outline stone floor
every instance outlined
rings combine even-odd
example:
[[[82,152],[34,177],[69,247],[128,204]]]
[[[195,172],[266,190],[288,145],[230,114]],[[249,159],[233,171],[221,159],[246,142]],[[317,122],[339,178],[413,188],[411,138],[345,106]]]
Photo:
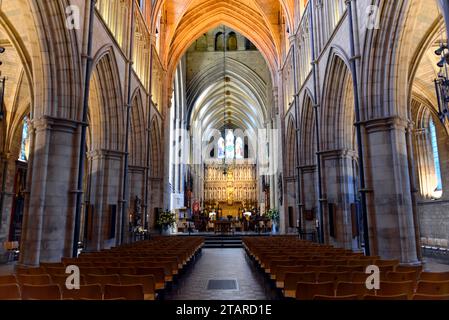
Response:
[[[0,276],[3,275],[8,275],[14,273],[15,263],[9,263],[7,264],[0,264]]]
[[[178,285],[174,287],[171,291],[167,293],[165,299],[170,300],[263,300],[272,299],[276,296],[261,273],[256,270],[252,261],[248,258],[243,249],[235,248],[231,249],[203,249],[201,254],[195,264],[180,277]],[[237,290],[207,290],[209,280],[237,280]]]
[[[434,272],[449,272],[449,264],[443,263],[439,260],[434,259],[427,257],[425,257],[424,260],[424,269],[425,271]]]

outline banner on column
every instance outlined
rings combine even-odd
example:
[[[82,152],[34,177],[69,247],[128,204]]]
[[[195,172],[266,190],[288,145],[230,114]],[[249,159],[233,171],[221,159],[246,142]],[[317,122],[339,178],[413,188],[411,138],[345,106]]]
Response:
[[[184,208],[184,194],[182,193],[172,193],[171,196],[172,209],[175,209],[173,210]]]

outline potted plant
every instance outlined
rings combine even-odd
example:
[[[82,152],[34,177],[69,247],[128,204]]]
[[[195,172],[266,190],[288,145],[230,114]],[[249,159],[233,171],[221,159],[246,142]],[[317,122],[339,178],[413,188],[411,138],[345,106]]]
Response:
[[[279,216],[279,211],[276,209],[271,209],[267,211],[266,216],[271,220],[272,224],[272,234],[277,233],[278,226],[280,215]]]
[[[160,213],[157,222],[157,227],[158,225],[161,229],[161,233],[166,235],[170,234],[170,229],[175,226],[176,222],[175,213],[169,210],[167,210]]]

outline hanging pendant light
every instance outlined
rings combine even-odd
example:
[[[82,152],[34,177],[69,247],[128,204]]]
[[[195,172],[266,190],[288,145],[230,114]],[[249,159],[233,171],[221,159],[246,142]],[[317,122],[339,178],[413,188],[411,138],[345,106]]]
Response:
[[[225,140],[225,153],[223,159],[223,175],[227,177],[228,171],[227,165],[226,161],[227,155],[226,136],[226,116],[227,94],[227,87],[226,85],[228,78],[226,75],[226,26],[223,26],[223,77],[224,81],[223,86],[223,93],[224,91],[223,97],[224,101],[223,106],[223,136]]]
[[[435,52],[436,55],[440,56],[440,61],[436,64],[440,69],[438,76],[438,78],[434,80],[436,93],[438,104],[438,114],[440,121],[444,124],[449,115],[448,105],[449,101],[449,74],[448,70],[449,56],[449,49],[447,45],[441,43],[439,48]]]

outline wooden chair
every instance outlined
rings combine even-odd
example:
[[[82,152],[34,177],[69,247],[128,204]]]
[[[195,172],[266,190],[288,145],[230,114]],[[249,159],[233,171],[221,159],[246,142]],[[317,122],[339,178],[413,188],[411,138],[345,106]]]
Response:
[[[159,268],[141,267],[137,267],[136,270],[136,275],[150,275],[154,276],[155,282],[155,286],[156,290],[163,290],[165,287],[165,272],[163,268]]]
[[[66,268],[64,267],[45,267],[46,273],[50,275],[57,274],[65,274]]]
[[[43,267],[44,269],[49,268],[65,268],[64,264],[62,263],[55,263],[41,262],[40,265],[40,267]]]
[[[0,284],[0,300],[20,300],[21,298],[21,293],[19,285],[14,283],[15,284],[12,283],[8,284]]]
[[[156,292],[155,281],[154,276],[150,275],[120,275],[120,281],[122,285],[130,285],[139,284],[143,285],[144,296],[144,300],[155,300],[156,298]]]
[[[17,279],[15,275],[3,275],[5,276],[0,276],[0,285],[12,284],[16,284],[17,283]]]
[[[109,284],[104,286],[104,299],[109,299],[124,298],[127,300],[144,300],[144,292],[143,285],[115,285]]]
[[[336,267],[336,271],[339,272],[356,272],[365,273],[365,271],[366,267],[361,265],[340,265]]]
[[[448,295],[449,293],[449,281],[419,281],[417,287],[416,293],[418,294],[437,295]]]
[[[325,259],[321,260],[321,265],[330,265],[339,266],[343,266],[347,265],[347,261],[349,260],[341,259]]]
[[[134,267],[106,267],[105,270],[105,274],[117,274],[121,275],[124,274],[131,275],[135,274],[136,271]]]
[[[313,300],[316,295],[335,296],[334,283],[333,281],[329,282],[316,283],[304,282],[298,282],[296,292],[296,300]]]
[[[316,281],[316,276],[315,272],[289,272],[285,274],[284,283],[284,297],[289,298],[295,298],[296,296],[297,283],[300,282],[308,282],[315,283]]]
[[[414,292],[415,285],[413,281],[403,281],[399,282],[387,281],[381,281],[380,284],[380,289],[375,291],[377,295],[386,296],[391,296],[400,295],[404,294],[411,298],[413,296]]]
[[[85,277],[86,284],[100,284],[103,288],[105,285],[112,284],[119,285],[120,283],[120,278],[118,274],[110,275],[87,274]]]
[[[62,297],[59,285],[55,284],[43,285],[31,285],[25,284],[21,286],[22,298],[24,300],[61,300]]]
[[[105,275],[105,269],[102,267],[98,267],[99,266],[95,267],[80,267],[80,273],[85,275],[90,274],[101,275]]]
[[[449,272],[422,272],[420,275],[420,276],[419,280],[426,281],[449,281]]]
[[[371,264],[372,264],[371,261],[364,259],[363,260],[359,259],[355,259],[353,260],[348,260],[347,263],[348,266],[357,266],[362,268],[364,269],[359,271],[365,271],[366,267]]]
[[[290,260],[283,258],[277,258],[273,260],[268,260],[264,265],[264,270],[266,273],[270,273],[271,271],[271,267],[277,265],[285,265],[289,263],[290,261]]]
[[[277,266],[276,271],[276,287],[281,289],[285,288],[284,287],[285,274],[289,272],[305,272],[305,266],[299,265],[295,265],[291,266]]]
[[[134,261],[130,262],[121,261],[119,266],[122,267],[130,268],[145,267],[145,262]]]
[[[449,295],[437,295],[419,294],[414,294],[412,300],[449,300]]]
[[[80,289],[76,289],[70,290],[65,287],[63,287],[62,291],[62,295],[63,299],[67,299],[80,300],[84,299],[97,300],[102,300],[103,298],[102,286],[99,284],[91,284],[89,285],[82,285],[81,284]]]
[[[319,295],[315,295],[313,298],[313,300],[323,300],[334,301],[353,300],[358,300],[360,299],[359,295],[353,294],[355,295],[347,295],[333,296]]]
[[[387,260],[381,259],[377,259],[374,264],[375,265],[379,266],[377,267],[386,266],[393,266],[395,267],[399,265],[399,260],[395,259]]]
[[[331,281],[336,283],[341,282],[347,282],[351,281],[353,275],[349,272],[319,272],[317,277],[317,281],[320,282],[327,282]]]
[[[400,294],[398,295],[365,295],[363,299],[366,300],[408,300],[408,295],[406,294]]]
[[[374,292],[368,289],[365,282],[341,282],[337,283],[336,296],[343,296],[356,295],[360,298],[359,299],[363,298],[363,296],[371,294],[369,293],[371,292],[375,293]]]
[[[354,282],[360,283],[361,282],[365,283],[368,278],[371,275],[364,272],[360,272],[356,271],[358,272],[352,272],[352,276],[351,281]]]
[[[399,265],[397,266],[396,267],[396,272],[412,272],[412,271],[417,273],[418,276],[422,271],[423,267],[422,265],[418,266],[407,266]]]
[[[51,279],[49,275],[48,274],[34,275],[23,274],[19,274],[18,276],[17,274],[17,282],[21,285],[27,284],[28,285],[50,285],[51,283]]]
[[[296,262],[293,260],[275,260],[270,263],[270,267],[269,269],[265,269],[265,272],[270,274],[270,278],[273,280],[277,279],[276,278],[276,272],[278,267],[281,266],[296,265]]]
[[[145,262],[144,265],[145,267],[156,268],[163,268],[164,270],[164,280],[165,282],[169,282],[173,281],[173,277],[172,266],[171,262]]]
[[[16,274],[21,275],[37,275],[46,274],[45,268],[41,267],[37,267],[33,268],[17,266],[16,269]]]
[[[413,282],[416,286],[417,279],[417,275],[416,271],[401,272],[397,272],[391,271],[386,273],[386,279],[389,281],[403,282],[401,281],[413,281]]]
[[[331,266],[327,265],[329,266],[307,266],[306,271],[308,272],[312,272],[312,271],[317,273],[324,272],[335,272],[336,270],[336,266]]]

